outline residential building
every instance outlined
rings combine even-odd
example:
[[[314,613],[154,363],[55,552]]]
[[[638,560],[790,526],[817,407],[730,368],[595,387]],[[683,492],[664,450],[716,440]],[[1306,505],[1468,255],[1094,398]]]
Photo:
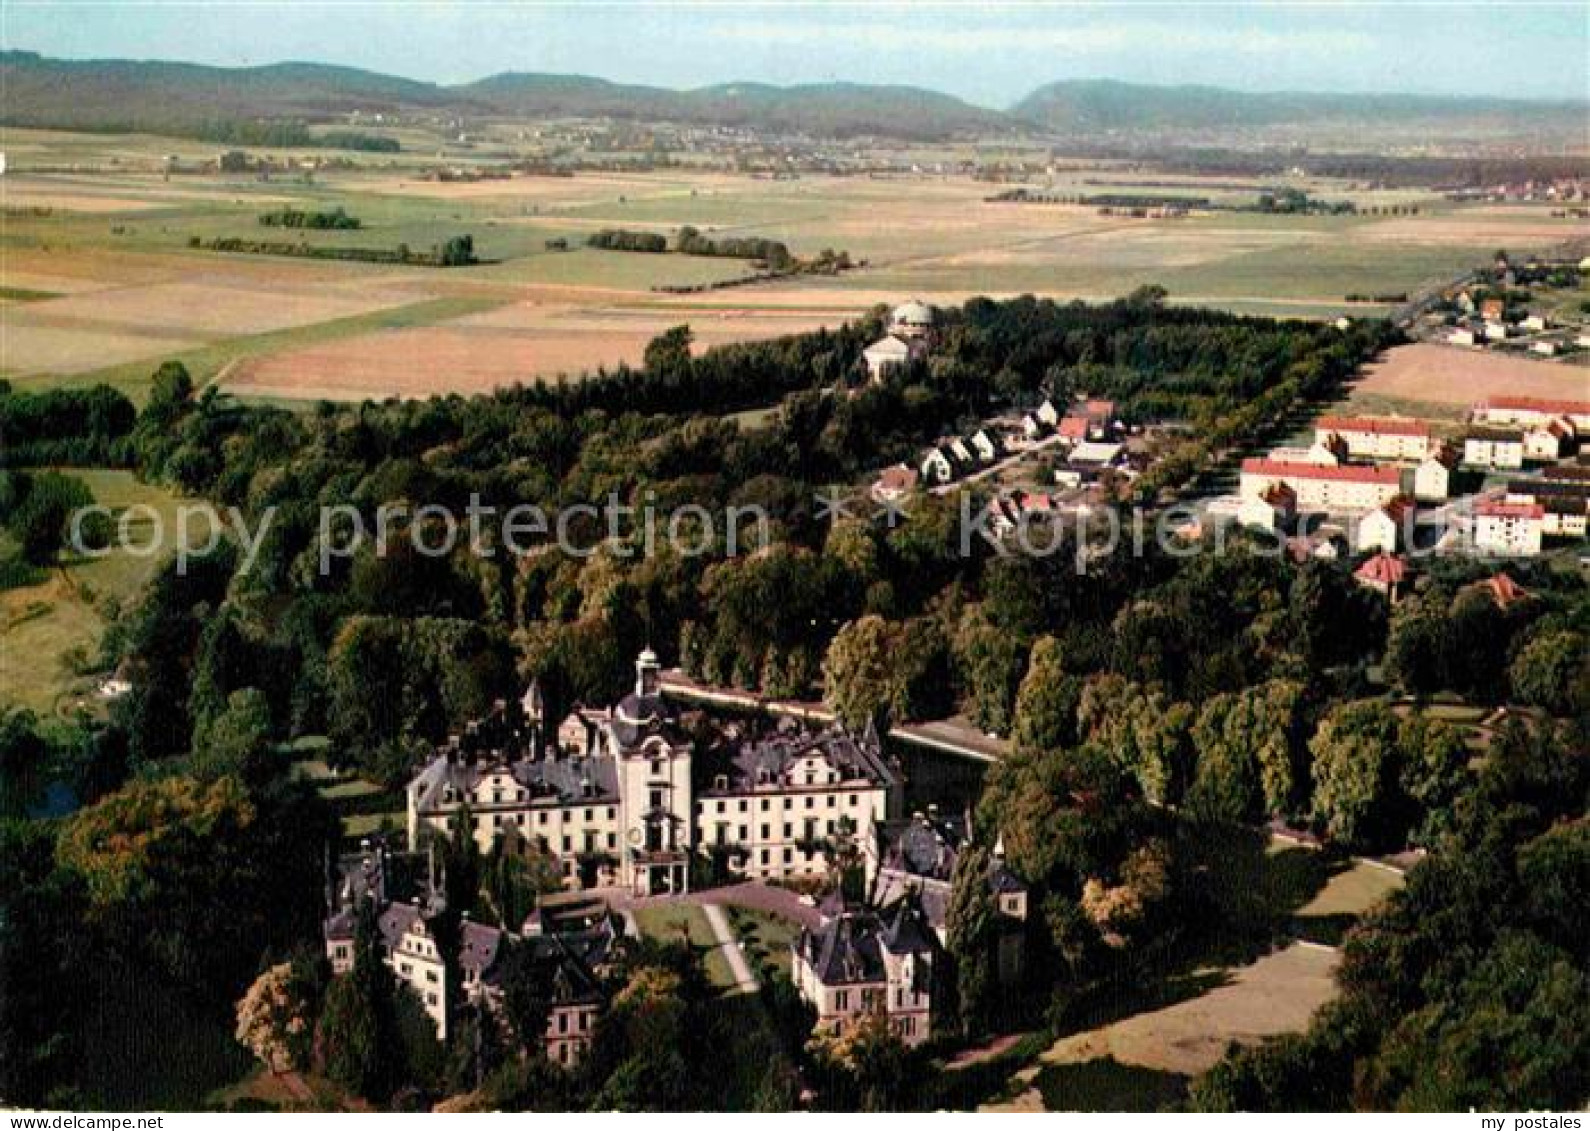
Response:
[[[1403,558],[1382,551],[1370,557],[1355,571],[1354,576],[1358,583],[1384,595],[1390,603],[1396,603],[1405,592],[1409,573],[1407,563]]]
[[[1049,428],[1056,428],[1062,416],[1062,412],[1051,399],[1046,398],[1035,412],[1036,418]]]
[[[1003,454],[1003,450],[997,438],[986,429],[979,429],[967,441],[974,455],[980,462],[989,463],[996,461]]]
[[[1265,491],[1277,484],[1284,484],[1294,492],[1299,511],[1345,511],[1368,510],[1381,506],[1403,493],[1403,473],[1397,469],[1353,466],[1334,466],[1282,461],[1259,457],[1246,459],[1241,464],[1240,493],[1244,499],[1262,498]]]
[[[1545,423],[1529,426],[1523,434],[1523,455],[1526,460],[1553,462],[1569,454],[1577,445],[1577,429],[1567,417],[1560,417]]]
[[[870,492],[872,498],[878,503],[898,502],[915,490],[920,479],[919,472],[903,464],[898,464],[883,471],[873,485]]]
[[[926,340],[921,338],[907,338],[894,334],[888,334],[868,346],[863,352],[863,358],[867,368],[869,378],[874,381],[881,381],[891,369],[903,367],[926,354],[927,348]]]
[[[1288,529],[1295,520],[1297,509],[1297,499],[1295,491],[1284,483],[1276,483],[1269,487],[1257,497],[1243,499],[1237,511],[1237,519],[1242,525],[1274,531]]]
[[[1398,497],[1358,518],[1355,530],[1355,550],[1360,553],[1374,551],[1391,554],[1405,547],[1412,532],[1408,529],[1414,510],[1411,501]]]
[[[1463,463],[1469,466],[1504,469],[1517,469],[1524,465],[1524,437],[1521,431],[1514,429],[1487,427],[1473,427],[1464,435]]]
[[[1477,423],[1496,425],[1532,426],[1544,424],[1558,417],[1565,417],[1579,430],[1590,429],[1590,401],[1510,395],[1495,395],[1475,404],[1471,411],[1471,419]]]
[[[1481,553],[1515,556],[1532,556],[1540,553],[1544,528],[1545,510],[1538,504],[1484,502],[1475,506],[1473,516],[1473,547]]]
[[[885,908],[843,909],[813,929],[803,929],[792,944],[791,978],[800,996],[817,1011],[816,1031],[839,1036],[873,1015],[884,1015],[891,1029],[908,1047],[923,1044],[932,1033],[935,982],[943,956],[943,948],[914,895],[909,893]]]
[[[1418,464],[1414,471],[1413,482],[1413,494],[1418,501],[1437,502],[1446,500],[1451,496],[1453,478],[1458,461],[1457,453],[1449,447],[1441,446]]]
[[[1075,445],[1069,452],[1064,463],[1054,471],[1057,484],[1074,487],[1095,481],[1104,470],[1120,467],[1124,456],[1124,448],[1122,444],[1091,441],[1084,441]]]
[[[918,300],[911,300],[896,307],[891,313],[890,324],[891,333],[907,339],[927,338],[932,332],[936,321],[936,312],[932,307]]]
[[[721,854],[732,871],[766,880],[825,875],[830,847],[848,836],[868,837],[896,804],[900,780],[872,728],[857,736],[836,725],[814,732],[791,723],[764,737],[727,730],[711,748],[698,752],[661,693],[658,658],[647,649],[636,662],[636,689],[608,711],[578,707],[551,731],[534,687],[517,710],[504,706],[451,741],[417,774],[408,787],[408,829],[411,848],[467,819],[483,851],[502,839],[512,852],[534,845],[560,861],[568,887],[620,885],[639,895],[688,891],[691,862]]]
[[[1543,499],[1540,503],[1544,513],[1542,532],[1545,537],[1568,538],[1584,538],[1590,531],[1587,527],[1587,517],[1590,513],[1590,498],[1560,496]]]
[[[932,484],[941,485],[951,483],[961,472],[964,466],[948,450],[942,447],[935,447],[925,454],[919,467],[921,479]]]
[[[1316,421],[1315,434],[1316,443],[1326,443],[1332,435],[1337,436],[1344,442],[1351,457],[1363,459],[1380,459],[1418,462],[1428,457],[1439,446],[1427,423],[1409,418],[1325,416]]]

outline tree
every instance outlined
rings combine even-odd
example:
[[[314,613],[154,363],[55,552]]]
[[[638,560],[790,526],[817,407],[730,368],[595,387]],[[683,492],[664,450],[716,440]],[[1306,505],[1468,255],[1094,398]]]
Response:
[[[293,964],[285,962],[264,969],[236,1006],[236,1039],[253,1053],[273,1074],[307,1067],[312,1044],[313,1026],[313,994],[294,971]]]
[[[256,688],[249,687],[230,693],[223,712],[195,727],[192,752],[188,764],[191,774],[202,780],[211,781],[230,775],[248,783],[261,783],[270,776],[272,747],[270,709],[263,693]]]
[[[1509,681],[1517,700],[1565,717],[1575,712],[1590,713],[1590,643],[1584,634],[1572,630],[1547,630],[1532,634],[1517,652],[1509,668]]]
[[[897,627],[877,615],[867,615],[850,622],[841,628],[830,644],[822,665],[826,703],[847,725],[859,729],[876,716],[904,707]]]
[[[951,894],[946,910],[946,945],[953,958],[955,977],[955,996],[962,1035],[969,1036],[984,1032],[990,1020],[996,989],[996,910],[989,880],[991,858],[986,849],[975,843],[964,847],[957,855],[951,881]]]
[[[1053,749],[1074,743],[1077,737],[1076,715],[1082,691],[1082,680],[1066,671],[1059,642],[1053,636],[1044,636],[1035,642],[1030,653],[1027,671],[1017,692],[1012,739],[1015,744],[1035,751]]]
[[[401,1069],[395,1009],[396,986],[392,975],[382,959],[374,906],[367,901],[361,905],[355,933],[353,966],[347,973],[333,980],[327,994],[317,1036],[318,1054],[329,1077],[358,1095],[377,1100],[386,1098],[399,1082]]]
[[[1383,702],[1367,701],[1339,705],[1326,715],[1309,745],[1315,784],[1312,814],[1331,838],[1350,848],[1395,847],[1406,830],[1406,808],[1399,781],[1399,739],[1397,718]]]
[[[1275,680],[1237,692],[1215,696],[1205,705],[1192,732],[1197,758],[1195,777],[1187,798],[1189,807],[1203,818],[1233,822],[1251,822],[1271,813],[1290,813],[1300,790],[1297,751],[1302,687],[1292,682]]]

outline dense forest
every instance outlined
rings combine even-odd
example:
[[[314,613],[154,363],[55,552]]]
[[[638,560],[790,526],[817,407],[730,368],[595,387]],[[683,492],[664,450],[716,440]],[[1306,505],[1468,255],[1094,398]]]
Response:
[[[11,713],[0,730],[6,801],[0,867],[28,881],[8,892],[0,929],[0,1097],[149,1107],[133,1084],[83,1068],[116,1044],[94,995],[177,1004],[214,1027],[259,974],[285,963],[334,1034],[346,1013],[315,968],[322,854],[337,833],[315,792],[288,777],[282,741],[328,735],[330,760],[384,785],[398,784],[442,736],[535,676],[557,706],[611,701],[645,642],[705,678],[780,694],[823,694],[849,722],[936,717],[954,709],[1013,740],[1015,755],[991,773],[978,825],[1003,839],[1043,912],[1031,918],[1034,979],[1012,1003],[989,988],[987,910],[961,882],[950,928],[959,963],[945,1039],[984,1032],[998,1015],[1063,1026],[1112,988],[1181,968],[1212,945],[1200,924],[1228,920],[1207,886],[1213,838],[1276,817],[1315,829],[1341,849],[1431,848],[1400,902],[1353,939],[1344,1011],[1292,1044],[1234,1057],[1195,1093],[1203,1106],[1305,1103],[1268,1065],[1333,1057],[1309,1104],[1418,1105],[1402,1064],[1473,1036],[1446,1023],[1454,1002],[1533,993],[1548,1031],[1555,1002],[1582,990],[1586,845],[1584,813],[1589,607],[1582,578],[1541,568],[1518,572],[1532,599],[1507,611],[1485,605],[1479,567],[1452,562],[1395,614],[1352,581],[1347,563],[1294,563],[1240,539],[1219,554],[1100,546],[1084,571],[1075,553],[1005,558],[980,542],[963,554],[954,500],[914,499],[902,525],[820,518],[813,492],[852,482],[997,409],[1085,393],[1114,398],[1127,421],[1177,420],[1187,438],[1137,485],[1139,502],[1160,503],[1238,440],[1264,435],[1308,399],[1325,397],[1394,336],[1382,323],[1334,327],[1167,307],[1151,289],[1106,306],[978,299],[943,314],[934,352],[877,384],[865,383],[859,354],[881,329],[882,312],[843,328],[692,353],[687,326],[651,342],[643,365],[468,398],[320,406],[306,413],[239,404],[163,365],[141,413],[108,391],[0,392],[0,418],[15,462],[118,465],[237,510],[265,533],[251,553],[228,541],[180,571],[169,565],[108,630],[99,663],[132,679],[105,722],[62,726]],[[573,1081],[539,1061],[497,1060],[483,1101],[508,1106],[789,1106],[794,1064],[833,1106],[947,1105],[954,1096],[911,1086],[922,1066],[882,1036],[835,1059],[808,1055],[793,1036],[757,1060],[767,1087],[723,1095],[649,1039],[656,986],[676,986],[668,1026],[709,1011],[684,957],[638,956],[591,1064]],[[772,544],[749,556],[636,553],[638,533],[611,544],[595,519],[573,532],[594,554],[419,553],[408,538],[328,555],[321,507],[444,506],[598,503],[614,495],[635,507],[759,505],[771,516]],[[394,1037],[398,1066],[333,1056],[332,1075],[382,1102],[454,1094],[482,1078],[464,1045],[440,1051]],[[1582,1103],[1583,1064],[1548,1062],[1522,1035],[1482,1077],[1501,1107]],[[1496,894],[1519,906],[1519,936],[1471,925],[1475,958],[1435,985],[1418,916]],[[1455,733],[1417,709],[1423,696],[1454,688],[1481,701],[1534,705],[1476,765]],[[83,808],[57,819],[28,819],[44,762],[69,775]],[[1501,813],[1519,833],[1469,880],[1442,879],[1494,825]],[[1568,981],[1496,980],[1520,946]],[[44,556],[60,541],[58,508],[32,520]],[[11,467],[5,485],[23,504],[45,473]],[[1560,894],[1537,906],[1518,877],[1549,874]],[[800,1015],[777,982],[769,1011],[795,1034]],[[377,970],[335,994],[384,1001]],[[772,404],[771,420],[751,428],[725,414]],[[493,864],[471,860],[448,870],[490,884]],[[1255,921],[1243,944],[1265,946],[1275,924]],[[408,517],[398,533],[430,536],[429,519]],[[1428,1012],[1420,1026],[1397,1024],[1403,1006]]]

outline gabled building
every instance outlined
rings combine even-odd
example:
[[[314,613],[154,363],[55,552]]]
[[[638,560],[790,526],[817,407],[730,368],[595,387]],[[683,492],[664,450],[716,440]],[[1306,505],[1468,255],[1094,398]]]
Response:
[[[1522,468],[1524,461],[1524,434],[1520,429],[1489,427],[1471,427],[1464,437],[1463,464],[1473,467],[1507,469]]]
[[[1527,427],[1544,424],[1558,417],[1565,417],[1579,430],[1590,429],[1590,401],[1511,395],[1493,395],[1475,404],[1471,410],[1471,419],[1476,423]]]
[[[943,948],[916,900],[908,895],[884,909],[843,909],[814,929],[803,929],[792,944],[791,978],[800,996],[817,1011],[817,1031],[840,1035],[875,1014],[885,1016],[892,1031],[908,1046],[920,1045],[930,1037],[934,1018],[935,983],[943,960]]]
[[[1341,439],[1352,457],[1363,459],[1382,459],[1417,462],[1426,458],[1438,446],[1428,424],[1411,418],[1326,416],[1316,421],[1315,434],[1316,443],[1323,443],[1334,435]]]
[[[359,916],[371,913],[376,925],[376,944],[396,980],[413,992],[443,1041],[448,1037],[458,1010],[468,1005],[477,1007],[504,1029],[502,976],[508,946],[528,946],[532,962],[542,969],[551,995],[543,1048],[549,1059],[571,1066],[589,1050],[597,1018],[607,1002],[598,970],[612,966],[621,932],[618,921],[604,905],[573,927],[565,922],[522,939],[513,932],[463,917],[451,932],[456,939],[455,962],[447,962],[439,926],[447,910],[433,868],[422,876],[422,856],[390,852],[379,844],[340,862],[328,892],[327,916],[323,925],[326,953],[334,975],[343,975],[353,968]]]
[[[1483,553],[1513,556],[1531,556],[1540,554],[1544,527],[1545,509],[1538,504],[1526,504],[1499,502],[1484,502],[1475,506],[1473,514],[1473,545],[1476,550]]]
[[[1414,495],[1417,500],[1431,502],[1445,501],[1451,496],[1453,478],[1458,464],[1457,453],[1445,445],[1439,447],[1418,464],[1414,471],[1413,479]]]
[[[409,843],[417,850],[430,836],[449,835],[458,822],[467,821],[483,851],[501,839],[511,852],[534,848],[559,860],[569,888],[620,885],[639,895],[685,892],[689,888],[691,864],[719,849],[729,849],[743,873],[770,880],[824,874],[828,847],[836,835],[870,836],[872,823],[887,817],[901,782],[873,729],[856,736],[835,725],[815,733],[796,726],[757,739],[731,735],[699,752],[662,695],[658,658],[648,649],[637,659],[635,689],[609,710],[575,709],[553,730],[533,689],[516,711],[503,707],[447,744],[411,781],[407,790]]]
[[[873,485],[870,492],[872,498],[878,503],[897,502],[911,494],[916,488],[921,477],[918,471],[914,470],[903,464],[898,464],[883,471]]]
[[[1355,550],[1360,553],[1374,551],[1393,553],[1405,548],[1411,534],[1409,527],[1414,509],[1410,500],[1400,496],[1360,517],[1355,528]]]
[[[909,896],[914,896],[941,944],[947,942],[947,917],[958,859],[971,843],[968,817],[943,816],[932,806],[926,813],[918,812],[908,820],[892,821],[880,827],[876,842],[866,856],[871,904],[875,906],[890,906]],[[1002,842],[997,842],[990,857],[986,880],[995,913],[997,971],[1003,984],[1013,984],[1021,975],[1025,958],[1025,924],[1029,916],[1028,886],[1007,866]]]
[[[869,379],[881,382],[891,369],[902,368],[911,362],[925,356],[927,352],[927,341],[922,338],[908,338],[889,333],[863,350],[863,359],[867,367]]]
[[[1244,499],[1261,498],[1266,490],[1277,484],[1284,484],[1295,493],[1299,511],[1363,511],[1381,506],[1403,493],[1403,473],[1395,468],[1323,465],[1261,458],[1248,458],[1241,463],[1240,492]]]

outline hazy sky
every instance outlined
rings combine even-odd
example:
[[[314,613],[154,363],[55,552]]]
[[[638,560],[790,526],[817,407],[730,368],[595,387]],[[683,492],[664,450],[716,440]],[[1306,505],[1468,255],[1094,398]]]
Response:
[[[435,0],[426,3],[222,0],[198,3],[157,0],[2,0],[0,38],[5,45],[69,58],[132,57],[237,65],[293,60],[334,62],[451,84],[506,70],[566,72],[678,87],[745,79],[782,83],[836,80],[917,84],[1004,107],[1041,83],[1064,78],[1106,77],[1157,83],[1202,83],[1253,89],[1507,94],[1522,97],[1590,98],[1590,3],[1426,3],[1083,4],[769,3],[565,3]]]

